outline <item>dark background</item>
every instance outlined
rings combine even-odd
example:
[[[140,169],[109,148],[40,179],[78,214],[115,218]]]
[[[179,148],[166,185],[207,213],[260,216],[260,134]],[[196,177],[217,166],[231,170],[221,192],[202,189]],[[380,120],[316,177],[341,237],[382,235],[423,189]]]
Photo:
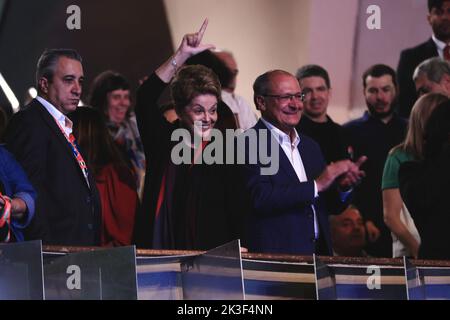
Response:
[[[0,71],[14,92],[19,101],[23,105],[27,90],[32,86],[35,87],[34,74],[37,60],[45,48],[72,48],[77,50],[83,58],[84,73],[86,78],[82,99],[85,103],[90,84],[96,75],[105,70],[112,69],[121,73],[129,80],[134,91],[138,84],[138,80],[151,72],[173,52],[171,37],[164,5],[162,0],[142,1],[138,0],[50,0],[30,1],[26,0],[4,0],[5,4],[0,21]],[[65,12],[70,5],[78,5],[81,10],[81,30],[69,30],[65,24],[70,15]],[[0,98],[0,105],[8,104],[2,92]]]

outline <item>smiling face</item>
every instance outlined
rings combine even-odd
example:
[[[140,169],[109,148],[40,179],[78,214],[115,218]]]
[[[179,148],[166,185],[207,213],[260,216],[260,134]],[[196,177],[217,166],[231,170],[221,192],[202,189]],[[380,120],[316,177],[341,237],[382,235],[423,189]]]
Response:
[[[130,96],[130,90],[117,89],[112,91],[107,94],[107,111],[109,120],[117,124],[121,123],[125,120],[128,111],[131,105]]]
[[[311,76],[299,80],[302,89],[306,99],[304,103],[304,111],[307,116],[316,121],[321,122],[325,122],[327,118],[326,117],[327,109],[329,101],[331,94],[331,89],[328,88],[324,78],[317,76]]]
[[[82,86],[84,79],[83,67],[79,61],[62,56],[57,61],[53,77],[51,80],[43,77],[39,80],[40,91],[44,99],[47,100],[60,111],[65,114],[75,111],[79,103],[82,91]]]
[[[297,124],[299,123],[303,108],[303,102],[299,99],[293,97],[291,98],[283,98],[283,97],[296,95],[297,96],[301,95],[301,89],[298,81],[294,76],[283,73],[275,73],[270,76],[267,96],[259,96],[255,99],[264,119],[266,120],[285,133],[290,135]]]
[[[187,128],[193,133],[204,138],[209,136],[217,121],[218,117],[217,109],[218,103],[216,96],[212,94],[200,94],[193,98],[189,104],[184,108],[180,111],[178,115],[180,119],[183,126]]]

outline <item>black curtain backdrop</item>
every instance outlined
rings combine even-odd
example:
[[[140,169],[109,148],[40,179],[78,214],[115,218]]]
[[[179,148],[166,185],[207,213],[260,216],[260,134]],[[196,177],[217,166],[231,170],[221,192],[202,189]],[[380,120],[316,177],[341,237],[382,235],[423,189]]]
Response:
[[[86,81],[83,90],[83,102],[86,99],[90,84],[96,75],[105,70],[110,69],[116,70],[129,79],[134,91],[138,84],[138,80],[151,72],[173,52],[172,42],[163,0],[144,1],[140,0],[41,0],[37,1],[21,0],[7,1],[0,25],[0,70],[22,105],[28,88],[35,85],[34,74],[37,60],[45,48],[74,48],[83,56],[83,64]],[[69,30],[65,24],[70,15],[65,12],[70,5],[78,5],[81,10],[81,30]]]

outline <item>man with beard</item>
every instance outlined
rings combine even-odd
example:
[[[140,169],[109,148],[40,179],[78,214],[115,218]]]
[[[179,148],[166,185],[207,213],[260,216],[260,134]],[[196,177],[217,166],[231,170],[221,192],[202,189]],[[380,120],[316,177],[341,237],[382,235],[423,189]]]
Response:
[[[392,241],[390,232],[383,220],[383,212],[381,184],[383,169],[389,150],[403,141],[406,131],[407,122],[394,113],[396,104],[397,90],[396,75],[393,69],[385,65],[373,65],[363,75],[364,94],[368,110],[363,116],[344,125],[347,140],[349,144],[349,152],[354,159],[364,154],[369,158],[362,169],[366,172],[366,178],[355,190],[354,204],[358,207],[365,221],[369,243],[367,251],[371,256],[392,257]]]
[[[427,41],[413,48],[407,49],[401,52],[400,58],[397,70],[399,86],[399,103],[400,107],[399,114],[404,117],[408,117],[412,107],[417,98],[416,92],[412,78],[414,70],[422,61],[434,57],[439,57],[450,61],[450,0],[428,0],[428,12],[427,19],[433,31],[432,37]]]
[[[296,129],[300,132],[314,139],[320,146],[326,162],[329,163],[348,158],[347,148],[342,127],[334,122],[327,114],[328,105],[332,94],[330,79],[327,71],[319,65],[307,65],[300,68],[297,72],[296,76],[299,81],[302,91],[305,96],[303,115]]]

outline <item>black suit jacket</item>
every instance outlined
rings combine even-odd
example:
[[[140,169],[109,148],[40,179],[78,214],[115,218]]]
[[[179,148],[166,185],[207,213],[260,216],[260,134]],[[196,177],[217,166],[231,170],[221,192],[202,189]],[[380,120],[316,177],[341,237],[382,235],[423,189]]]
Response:
[[[69,144],[51,114],[37,100],[33,100],[28,106],[12,117],[6,132],[6,141],[7,147],[15,156],[26,172],[38,194],[35,217],[30,226],[25,231],[25,240],[42,239],[44,244],[85,246],[100,245],[99,236],[101,213],[100,201],[95,181],[90,173],[89,178],[89,188]]]
[[[438,52],[434,42],[431,37],[429,40],[413,48],[403,50],[401,53],[397,71],[399,90],[399,108],[400,106],[399,114],[403,117],[409,117],[410,112],[417,98],[415,87],[412,77],[415,69],[420,63],[430,58],[438,56]]]
[[[400,184],[400,191],[403,199],[412,216],[421,237],[421,244],[419,252],[419,258],[426,259],[450,259],[450,204],[449,200],[450,196],[450,147],[440,157],[431,161],[425,163],[409,162],[404,163],[400,168],[399,174]]]
[[[234,202],[239,203],[234,196],[236,192],[233,188],[232,173],[233,168],[226,165],[216,164],[211,165],[203,164],[193,166],[190,174],[186,174],[188,165],[174,165],[171,159],[172,148],[180,142],[171,140],[172,133],[181,127],[178,121],[174,125],[165,120],[157,105],[157,101],[167,85],[153,72],[137,91],[136,115],[140,133],[143,143],[146,157],[147,167],[142,208],[136,217],[134,236],[134,242],[138,247],[143,248],[196,250],[208,250],[224,244],[238,238],[240,231],[239,213]],[[235,126],[233,115],[227,105],[219,103],[218,109],[219,119],[216,124],[215,128],[229,128]],[[154,240],[155,219],[157,226],[157,231],[162,233],[164,238],[173,238],[161,242]],[[186,234],[195,229],[195,235],[192,243],[186,240]],[[159,200],[161,200],[164,213],[156,214]],[[163,185],[169,187],[161,199],[160,192]],[[189,214],[195,213],[193,220],[188,219]],[[194,223],[194,228],[187,223]]]

